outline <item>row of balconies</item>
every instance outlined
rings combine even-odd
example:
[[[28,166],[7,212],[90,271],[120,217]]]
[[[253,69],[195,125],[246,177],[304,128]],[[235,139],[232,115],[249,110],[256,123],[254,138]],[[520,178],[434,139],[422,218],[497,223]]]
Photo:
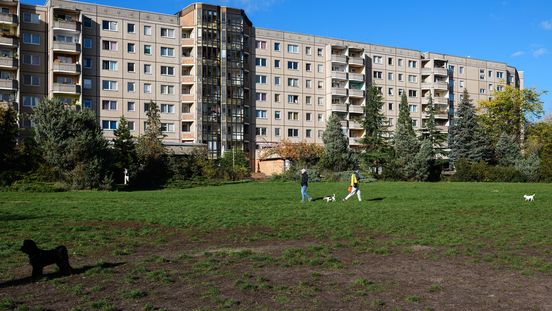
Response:
[[[76,21],[71,21],[63,20],[59,19],[61,20],[55,20],[53,24],[53,28],[56,29],[60,29],[74,31],[81,31],[81,23]]]
[[[64,42],[54,41],[53,44],[53,50],[56,51],[66,52],[75,53],[80,53],[81,51],[81,47],[80,43],[74,43]]]
[[[364,90],[353,89],[349,89],[332,87],[332,95],[341,96],[359,97],[362,98],[364,97]]]
[[[341,112],[347,113],[345,112],[354,113],[363,113],[364,106],[358,105],[354,105],[348,104],[342,103],[344,104],[332,104],[332,111]]]
[[[444,81],[438,81],[434,82],[422,82],[421,84],[421,88],[424,89],[434,89],[447,91],[448,89],[448,83]]]
[[[363,128],[360,122],[353,120],[341,120],[340,123],[342,128],[347,128],[355,130],[362,130]]]
[[[331,73],[331,77],[335,79],[344,80],[364,81],[365,77],[365,75],[364,74],[352,73],[342,72],[336,71],[332,71]]]
[[[19,39],[14,37],[12,37],[0,36],[0,45],[5,46],[9,46],[14,47],[18,46]]]
[[[81,86],[76,84],[53,83],[53,90],[52,88],[53,93],[76,94],[80,94],[81,92]]]
[[[0,13],[0,22],[6,24],[4,23],[12,24],[16,24],[18,23],[18,19],[16,15],[7,13]]]
[[[18,60],[12,57],[0,57],[0,67],[5,68],[17,68],[18,66]]]
[[[0,79],[0,89],[9,90],[17,90],[18,86],[18,81],[13,79]]]
[[[345,55],[332,55],[331,57],[331,61],[337,63],[347,63],[351,65],[358,65],[363,66],[364,64],[364,59],[361,57],[349,57]]]
[[[429,75],[431,74],[444,76],[448,76],[448,70],[445,68],[435,67],[431,67],[433,68],[422,68],[421,71],[422,75]]]

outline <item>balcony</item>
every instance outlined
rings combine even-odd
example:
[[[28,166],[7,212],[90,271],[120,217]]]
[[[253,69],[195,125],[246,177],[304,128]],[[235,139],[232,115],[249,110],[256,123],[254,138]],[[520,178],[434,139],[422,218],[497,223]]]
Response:
[[[349,105],[349,113],[360,113],[360,114],[364,113],[364,107],[359,105]]]
[[[364,74],[353,73],[349,73],[349,80],[360,81],[364,82]]]
[[[347,80],[347,73],[343,72],[333,71],[331,73],[331,78],[336,79],[343,80]]]
[[[434,89],[443,90],[448,90],[448,83],[444,81],[437,81],[433,83],[433,87]]]
[[[332,87],[332,91],[331,89],[332,95],[341,96],[347,96],[347,89],[343,88]]]
[[[0,37],[0,45],[7,46],[12,46],[14,47],[18,45],[18,39],[16,38],[1,36]]]
[[[359,146],[362,145],[361,140],[363,139],[360,137],[349,137],[349,145]]]
[[[181,82],[183,83],[181,84],[193,84],[194,82],[194,76],[190,75],[186,75],[188,76],[182,76]]]
[[[80,23],[76,21],[59,20],[55,20],[53,24],[53,28],[56,29],[60,29],[72,31],[81,31]]]
[[[347,105],[343,103],[344,104],[333,104],[332,102],[332,111],[343,112],[347,112]]]
[[[53,46],[53,50],[55,51],[59,51],[71,53],[80,53],[81,49],[81,45],[78,43],[72,43],[64,42],[54,41]]]
[[[70,73],[79,74],[81,70],[80,66],[79,64],[65,63],[54,63],[53,66],[53,71],[55,72]]]
[[[194,46],[194,41],[196,41],[192,38],[182,38],[181,41],[182,46]]]
[[[340,63],[347,63],[347,57],[344,55],[332,55],[331,57],[331,61],[333,62]]]
[[[182,140],[194,140],[194,134],[192,133],[182,133]]]
[[[353,89],[349,89],[349,96],[352,97],[358,97],[363,98],[364,96],[364,92],[363,90]]]
[[[181,120],[184,121],[194,121],[194,115],[191,113],[182,113],[181,116]]]
[[[193,94],[182,94],[181,97],[181,101],[186,102],[192,102],[194,101],[194,97]]]
[[[12,79],[0,79],[0,89],[9,90],[16,90],[18,86],[17,81]]]
[[[349,128],[352,129],[363,129],[361,124],[359,124],[361,123],[353,120],[350,120],[349,123]]]
[[[340,121],[340,123],[342,128],[347,128],[348,126],[348,121],[344,120]]]
[[[18,64],[17,60],[11,57],[0,57],[0,67],[5,68],[13,69],[17,69],[18,65]]]
[[[433,68],[433,72],[435,75],[448,76],[448,70],[445,68]]]
[[[195,58],[191,57],[182,56],[182,64],[185,65],[194,65],[194,59]]]
[[[364,59],[360,57],[350,57],[349,60],[349,64],[352,65],[356,65],[363,66],[364,64]]]
[[[17,5],[19,1],[17,0],[0,0],[0,5],[11,6],[17,6]]]
[[[53,92],[56,93],[75,94],[80,94],[81,92],[80,85],[72,84],[53,83]]]
[[[18,22],[17,16],[13,14],[9,14],[1,13],[0,16],[0,23],[15,24],[19,23]]]

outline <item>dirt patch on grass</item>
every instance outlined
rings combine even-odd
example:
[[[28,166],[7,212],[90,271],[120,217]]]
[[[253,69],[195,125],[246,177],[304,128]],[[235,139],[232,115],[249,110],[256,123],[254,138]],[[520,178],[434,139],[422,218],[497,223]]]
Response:
[[[54,277],[36,282],[27,279],[31,268],[25,263],[11,271],[15,280],[0,280],[0,309],[15,309],[24,306],[57,310],[84,309],[119,310],[187,310],[196,308],[211,309],[221,308],[287,310],[291,309],[396,310],[552,310],[552,277],[543,274],[523,275],[517,271],[496,269],[485,263],[477,264],[470,262],[470,258],[441,256],[436,258],[427,255],[435,250],[431,247],[416,245],[405,248],[390,248],[365,241],[351,244],[311,239],[287,240],[249,238],[261,230],[263,238],[275,233],[269,228],[246,228],[213,232],[187,231],[153,225],[159,230],[135,242],[137,246],[128,254],[115,255],[112,249],[86,257],[71,258],[78,273],[67,277]],[[122,226],[120,222],[89,222],[89,226]],[[141,229],[143,224],[127,222],[128,228]]]

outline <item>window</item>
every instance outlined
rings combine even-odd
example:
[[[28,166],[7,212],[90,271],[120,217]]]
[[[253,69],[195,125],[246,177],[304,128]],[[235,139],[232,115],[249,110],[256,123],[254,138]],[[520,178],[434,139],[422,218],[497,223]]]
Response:
[[[480,80],[484,80],[485,78],[485,71],[484,69],[480,69],[480,73],[479,77],[480,75]]]
[[[305,70],[308,72],[312,71],[312,64],[310,63],[306,63],[305,66]]]
[[[274,79],[274,84],[276,85],[280,85],[281,83],[281,78],[279,76],[275,76]]]
[[[166,95],[175,94],[175,86],[173,85],[161,85],[161,94]]]
[[[489,92],[493,92],[494,91],[494,87],[493,84],[489,84],[488,88]]]
[[[148,25],[144,26],[144,35],[149,36],[153,35],[152,34],[152,27],[150,26],[146,26]]]
[[[170,76],[174,76],[175,74],[175,67],[169,66],[161,66],[161,75]]]
[[[373,56],[373,63],[376,64],[383,64],[383,60],[382,56]]]
[[[281,50],[281,46],[279,42],[274,42],[274,51],[279,51]]]
[[[287,85],[291,87],[299,87],[299,80],[296,78],[288,78],[288,83]]]
[[[173,48],[165,47],[161,47],[161,56],[168,57],[174,57],[175,55],[175,49]]]
[[[83,104],[84,109],[92,109],[92,100],[90,99],[84,99]]]
[[[392,88],[388,88],[388,95],[393,96],[394,94],[394,89]]]
[[[102,43],[102,48],[103,50],[116,51],[118,50],[118,43],[115,41],[103,40]]]
[[[102,69],[105,70],[114,71],[118,71],[118,62],[116,61],[107,60],[103,60],[102,63]]]
[[[144,54],[147,55],[152,55],[152,46],[150,45],[144,45]]]
[[[112,31],[117,31],[118,29],[118,23],[114,21],[104,20],[102,22],[102,28],[103,30]]]
[[[117,129],[117,121],[111,120],[102,120],[102,129],[105,130],[113,130]]]
[[[403,65],[403,59],[398,59],[398,64],[397,65],[402,67]]]
[[[92,20],[89,18],[85,17],[83,20],[84,27],[88,28],[92,28]]]
[[[404,75],[401,73],[399,73],[398,76],[398,81],[402,81],[400,82],[404,81]]]
[[[152,93],[152,85],[149,83],[145,83],[144,86],[144,93],[148,94]]]
[[[417,76],[415,75],[409,75],[408,78],[408,82],[415,83],[417,82]]]
[[[135,43],[128,43],[127,46],[127,52],[130,53],[135,53]]]
[[[266,127],[257,127],[256,130],[256,135],[259,136],[265,136],[267,135],[267,131]]]
[[[287,49],[288,53],[291,53],[295,54],[299,53],[299,47],[296,45],[288,44]]]
[[[317,116],[317,121],[319,122],[323,122],[324,120],[323,114],[322,113],[318,113]]]
[[[492,78],[493,74],[493,71],[492,70],[488,70],[488,77],[491,78]]]
[[[259,84],[266,84],[267,82],[267,77],[264,75],[256,75],[256,83]]]
[[[293,70],[298,70],[298,62],[294,61],[288,61],[288,69]]]
[[[91,49],[92,47],[92,40],[89,38],[84,38],[83,41],[83,47],[86,49]]]
[[[40,45],[40,36],[37,34],[28,33],[24,32],[23,35],[23,41],[25,44]]]
[[[127,26],[127,32],[130,33],[134,33],[136,32],[135,28],[135,24],[131,23],[128,23]]]
[[[485,94],[486,92],[485,88],[480,88],[479,92],[481,93],[479,94]]]
[[[289,128],[288,131],[288,137],[296,137],[300,136],[297,134],[299,133],[298,129]]]
[[[263,92],[256,92],[256,100],[259,101],[266,101],[267,97],[267,94]]]
[[[23,12],[23,22],[27,23],[38,24],[40,23],[40,15],[38,14],[33,13],[29,12]]]
[[[464,72],[464,68],[465,67],[461,66],[459,68],[459,74],[463,74]]]
[[[409,60],[408,63],[408,67],[411,68],[417,68],[417,61]]]
[[[312,48],[307,46],[306,48],[305,46],[305,54],[308,55],[312,55]]]
[[[383,73],[380,71],[374,71],[373,74],[373,78],[376,79],[382,79],[382,77]]]
[[[392,66],[393,64],[393,59],[394,58],[390,57],[388,59],[388,65]]]
[[[306,121],[312,121],[312,113],[306,113],[305,118]]]
[[[35,107],[39,104],[40,100],[40,98],[36,96],[23,96],[23,106],[26,107],[30,107],[34,108]]]
[[[274,67],[276,68],[280,68],[281,61],[279,59],[275,59],[277,60],[274,60]]]
[[[135,63],[133,63],[129,62],[128,64],[127,62],[127,71],[132,73],[135,72]]]
[[[417,120],[415,119],[412,120],[412,125],[413,127],[417,127]]]
[[[136,90],[135,82],[127,82],[127,91],[130,92],[135,92]]]
[[[323,65],[322,64],[318,64],[317,67],[317,71],[320,73],[324,72],[323,71]]]
[[[410,104],[407,106],[409,106],[409,110],[412,114],[413,113],[417,112],[417,105]]]
[[[310,138],[312,134],[311,135],[312,131],[311,129],[306,129],[306,137],[309,138]]]
[[[400,88],[398,90],[398,96],[402,96],[404,93],[404,89]]]
[[[174,114],[175,112],[175,105],[173,104],[161,104],[160,107],[160,111],[161,113]]]
[[[83,60],[84,64],[84,68],[89,69],[93,68],[92,67],[92,59],[90,58],[84,58]]]
[[[389,111],[393,111],[393,103],[388,103],[388,109]]]
[[[274,131],[274,135],[276,136],[280,136],[280,128],[275,128]]]
[[[318,138],[322,138],[323,136],[324,131],[322,130],[318,130],[317,138],[318,136]]]
[[[91,89],[92,87],[92,80],[90,79],[83,79],[83,88],[86,89]]]
[[[268,111],[264,110],[257,109],[256,112],[256,118],[261,119],[267,119],[267,112]]]
[[[23,54],[23,64],[34,65],[39,65],[40,63],[40,57],[39,55],[27,54]]]
[[[318,97],[317,102],[318,102],[318,106],[323,106],[324,104],[324,98],[322,97]]]
[[[323,56],[323,49],[321,48],[317,48],[317,56]]]
[[[306,84],[305,85],[306,88],[312,88],[312,80],[305,80]]]
[[[175,128],[174,123],[161,123],[161,131],[163,132],[167,132],[171,133],[175,131]]]
[[[408,90],[408,96],[411,97],[417,97],[417,91],[415,90]]]
[[[135,111],[135,102],[131,101],[130,101],[128,102],[127,103],[127,111],[131,112]]]
[[[275,111],[274,114],[274,119],[277,120],[281,120],[281,111]]]
[[[24,75],[24,83],[25,85],[34,86],[39,86],[40,84],[40,77],[35,75]]]
[[[117,101],[109,100],[103,100],[102,103],[102,110],[117,110]]]
[[[305,99],[305,104],[308,105],[312,105],[312,97],[310,96],[306,96]]]
[[[323,87],[323,82],[322,81],[318,81],[317,85],[318,83],[318,89],[322,89]]]
[[[288,120],[292,120],[296,121],[299,120],[299,113],[297,112],[288,112]]]
[[[280,94],[276,93],[275,95],[274,93],[274,102],[280,102]]]
[[[161,37],[168,38],[175,38],[175,30],[170,28],[161,28]]]
[[[182,125],[182,132],[191,132],[191,123],[185,122],[183,122]]]
[[[501,79],[503,79],[503,72],[501,72],[497,71],[496,74],[496,78]]]
[[[388,72],[388,80],[391,81],[393,80],[394,76],[392,72]]]
[[[256,66],[261,67],[265,67],[267,66],[267,62],[266,58],[256,58]]]
[[[127,126],[129,130],[134,131],[135,129],[135,122],[133,121],[128,121]]]
[[[498,91],[503,91],[504,90],[503,86],[499,85],[496,87],[497,92]]]
[[[288,95],[288,103],[298,104],[298,102],[299,96],[295,95]]]
[[[255,43],[256,49],[266,49],[266,41],[256,40],[256,45]]]
[[[152,73],[152,68],[151,64],[144,64],[144,74],[146,74],[151,75]]]
[[[102,80],[102,89],[108,91],[114,91],[118,90],[118,83],[117,81],[107,80]]]
[[[459,87],[462,88],[464,87],[464,81],[459,81]]]

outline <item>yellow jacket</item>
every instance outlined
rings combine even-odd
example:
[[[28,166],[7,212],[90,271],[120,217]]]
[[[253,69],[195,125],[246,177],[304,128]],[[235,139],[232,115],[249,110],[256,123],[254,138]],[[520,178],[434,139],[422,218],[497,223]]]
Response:
[[[351,177],[351,187],[356,187],[354,186],[358,184],[358,182],[356,176],[356,175],[354,172]]]

